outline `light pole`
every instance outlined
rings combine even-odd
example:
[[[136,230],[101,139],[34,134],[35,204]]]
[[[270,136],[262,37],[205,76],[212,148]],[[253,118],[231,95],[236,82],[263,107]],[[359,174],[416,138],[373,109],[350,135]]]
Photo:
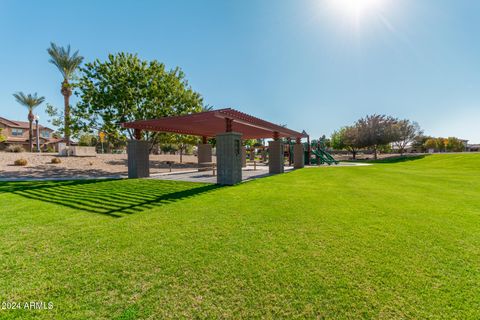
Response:
[[[36,138],[37,152],[40,152],[39,135],[39,116],[37,115],[35,115],[36,131]]]

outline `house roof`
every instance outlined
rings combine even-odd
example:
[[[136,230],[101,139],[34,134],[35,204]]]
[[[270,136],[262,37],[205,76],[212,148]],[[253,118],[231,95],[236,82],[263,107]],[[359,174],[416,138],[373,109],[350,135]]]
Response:
[[[7,137],[7,138],[4,142],[8,144],[9,143],[17,143],[28,144],[29,140],[28,138],[16,137]],[[62,140],[64,139],[54,138],[49,138],[39,137],[41,144],[52,144],[60,142],[64,141]],[[36,142],[36,137],[34,137],[33,139],[33,143],[35,146]]]
[[[231,120],[231,131],[241,133],[244,139],[271,138],[275,135],[279,137],[294,138],[301,138],[306,136],[305,134],[255,117],[233,109],[229,108],[178,116],[167,117],[156,119],[135,121],[121,124],[124,128],[128,128],[152,131],[165,132],[200,136],[213,137],[220,133],[226,132],[226,124],[227,120]]]
[[[4,141],[8,143],[15,142],[28,142],[28,139],[26,138],[21,138],[9,137]]]
[[[2,123],[8,127],[15,128],[25,129],[29,129],[29,122],[23,121],[10,120],[2,117],[0,117],[0,123]],[[54,131],[53,129],[40,125],[39,124],[39,129],[43,130],[44,129]]]

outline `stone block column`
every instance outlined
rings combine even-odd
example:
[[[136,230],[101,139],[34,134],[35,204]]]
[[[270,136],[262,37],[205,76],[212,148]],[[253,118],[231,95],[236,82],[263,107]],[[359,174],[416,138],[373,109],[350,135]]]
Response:
[[[241,139],[242,135],[240,133],[232,132],[217,134],[216,139],[217,174],[217,183],[221,185],[233,185],[242,182],[242,150],[243,148]]]
[[[127,145],[128,165],[128,178],[144,178],[150,176],[149,167],[149,144],[147,141],[137,140],[129,140]]]
[[[304,158],[305,154],[303,146],[301,143],[296,143],[294,146],[294,168],[297,169],[304,168],[305,161]]]
[[[247,153],[246,148],[245,146],[241,146],[241,151],[242,155],[241,153],[242,168],[245,168],[247,165]]]
[[[199,144],[198,147],[198,171],[207,171],[211,169],[212,165],[212,145],[208,144]]]
[[[274,174],[283,173],[284,171],[284,145],[282,141],[279,140],[269,141],[269,173]]]

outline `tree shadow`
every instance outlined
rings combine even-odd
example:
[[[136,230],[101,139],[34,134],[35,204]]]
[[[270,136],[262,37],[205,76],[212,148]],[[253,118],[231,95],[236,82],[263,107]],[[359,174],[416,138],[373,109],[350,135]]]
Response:
[[[422,155],[411,155],[397,156],[374,160],[367,160],[363,162],[372,163],[384,163],[388,164],[393,163],[399,163],[413,161],[424,159],[426,157],[430,155],[426,154]]]
[[[198,164],[197,163],[189,162],[185,162],[181,163],[174,161],[167,161],[149,160],[150,168],[167,169],[171,168],[174,169],[197,168],[198,168]],[[116,166],[128,167],[128,160],[126,159],[119,159],[117,160],[112,160],[105,162],[109,165]]]
[[[24,168],[13,171],[4,172],[0,172],[0,178],[5,179],[36,179],[59,178],[73,178],[71,177],[80,178],[103,177],[114,177],[127,174],[127,170],[120,172],[112,172],[105,170],[88,167],[80,169],[61,167],[57,167],[53,165],[44,164],[33,167]]]
[[[178,201],[218,189],[219,185],[171,181],[165,181],[153,179],[131,179],[127,180],[98,180],[42,181],[0,182],[0,193],[12,193],[27,198],[60,205],[78,210],[115,217],[120,217]]]

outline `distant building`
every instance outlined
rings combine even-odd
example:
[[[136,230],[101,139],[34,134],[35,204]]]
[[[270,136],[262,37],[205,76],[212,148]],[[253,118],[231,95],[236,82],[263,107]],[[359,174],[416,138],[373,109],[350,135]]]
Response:
[[[29,123],[24,121],[16,121],[0,117],[0,127],[2,130],[1,134],[7,139],[4,142],[0,144],[0,149],[4,149],[10,145],[21,145],[27,151],[29,147]],[[63,141],[60,139],[53,137],[54,130],[50,128],[39,125],[39,143],[42,150],[52,149],[57,152],[58,148],[58,143]],[[34,122],[33,125],[33,145],[36,150],[36,143],[37,129]]]
[[[423,151],[421,147],[419,146],[415,146],[410,143],[404,148],[404,153],[422,153]],[[392,143],[390,145],[392,149],[392,152],[396,153],[400,153],[400,150],[396,144]]]
[[[422,146],[416,145],[409,143],[404,149],[405,154],[406,153],[420,153],[424,152],[428,153],[445,152],[445,150],[439,150],[431,148],[427,149],[422,148]],[[468,144],[469,140],[461,139],[458,140],[463,144],[464,148],[463,152],[464,151],[468,152],[469,151],[480,151],[479,148],[480,145],[474,145]],[[393,143],[391,145],[393,153],[394,152],[400,152],[398,146]]]
[[[467,149],[467,151],[474,152],[480,152],[480,144],[468,144]]]

